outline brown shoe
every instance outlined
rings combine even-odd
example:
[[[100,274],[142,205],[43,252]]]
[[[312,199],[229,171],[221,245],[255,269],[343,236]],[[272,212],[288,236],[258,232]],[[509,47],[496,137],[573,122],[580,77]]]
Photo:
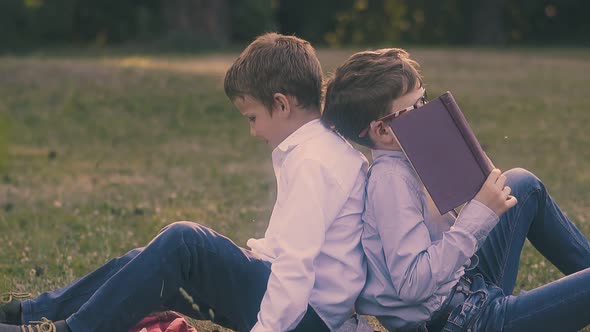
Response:
[[[15,325],[21,324],[21,301],[26,299],[31,298],[31,294],[24,292],[10,292],[6,293],[0,294],[0,323],[5,323]]]
[[[0,296],[0,303],[3,304],[7,304],[15,300],[21,301],[32,298],[32,294],[27,292],[8,292],[6,293],[2,293]]]
[[[39,321],[35,321],[29,322],[31,324],[25,325],[21,325],[20,327],[22,332],[57,332],[57,329],[55,324],[51,321],[44,317]]]
[[[14,325],[0,324],[0,332],[59,332],[55,324],[51,321],[43,317],[40,321],[33,321],[26,325],[20,325],[18,326]]]

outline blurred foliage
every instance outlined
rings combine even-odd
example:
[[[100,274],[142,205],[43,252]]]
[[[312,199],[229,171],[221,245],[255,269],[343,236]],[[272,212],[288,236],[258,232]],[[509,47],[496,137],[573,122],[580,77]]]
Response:
[[[585,19],[585,13],[590,12],[590,1],[568,0],[473,0],[323,0],[320,6],[316,0],[134,0],[128,1],[106,0],[2,0],[0,4],[0,48],[11,49],[29,45],[40,46],[74,43],[99,46],[126,43],[138,43],[169,46],[190,44],[197,48],[224,46],[232,42],[245,42],[266,31],[274,30],[303,37],[315,43],[334,45],[353,44],[357,45],[391,43],[452,44],[589,44],[590,21]],[[162,44],[162,40],[170,42]]]
[[[4,41],[3,45],[11,44],[15,46],[20,46],[35,43],[42,46],[58,43],[93,43],[101,45],[142,38],[148,38],[150,33],[156,31],[160,22],[156,14],[160,9],[160,1],[156,0],[123,1],[111,0],[94,1],[84,0],[2,0],[0,4],[0,37]]]
[[[249,41],[254,37],[268,31],[273,31],[277,30],[276,24],[274,20],[274,14],[277,4],[271,0],[251,0],[247,1],[241,0],[229,0],[230,12],[231,38],[235,41]]]
[[[107,0],[1,0],[0,5],[0,48],[8,49],[31,46],[42,46],[73,43],[98,46],[118,44],[125,42],[153,43],[157,46],[164,44],[166,47],[171,42],[185,43],[177,39],[184,39],[195,43],[195,48],[199,48],[199,42],[207,38],[204,47],[219,46],[210,41],[221,40],[245,41],[265,31],[276,30],[274,22],[274,9],[272,0],[254,0],[250,1],[234,0],[137,0],[129,1]]]
[[[590,1],[556,0],[551,1],[521,0],[510,1],[502,0],[443,0],[439,1],[423,0],[326,0],[322,9],[315,9],[313,1],[282,0],[281,5],[288,13],[277,17],[284,32],[296,32],[314,42],[325,42],[331,45],[352,44],[357,45],[399,42],[429,44],[511,44],[515,43],[542,44],[589,44],[590,23],[584,16],[590,9]],[[292,14],[298,6],[307,6],[314,9],[297,14]],[[315,20],[315,16],[322,16],[324,19]]]

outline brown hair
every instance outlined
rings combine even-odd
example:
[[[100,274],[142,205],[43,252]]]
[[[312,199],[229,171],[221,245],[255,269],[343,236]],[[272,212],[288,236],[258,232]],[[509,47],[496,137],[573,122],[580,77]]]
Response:
[[[422,86],[423,82],[419,72],[419,64],[410,58],[408,53],[402,49],[390,48],[371,51],[365,51],[354,54],[340,66],[336,70],[333,76],[328,80],[326,88],[326,97],[322,119],[326,126],[334,128],[343,136],[359,144],[372,147],[373,143],[368,135],[361,138],[357,136],[373,121],[388,114],[394,100],[406,94],[418,86]]]
[[[225,77],[224,85],[225,93],[231,100],[248,95],[258,100],[271,110],[273,103],[273,94],[280,93],[295,97],[298,104],[303,107],[320,110],[323,75],[319,61],[311,44],[305,40],[292,36],[287,36],[275,33],[267,33],[256,38],[240,55],[228,70]]]

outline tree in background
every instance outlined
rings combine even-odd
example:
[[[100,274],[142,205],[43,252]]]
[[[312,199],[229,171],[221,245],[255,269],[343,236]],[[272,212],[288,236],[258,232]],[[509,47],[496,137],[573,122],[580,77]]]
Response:
[[[173,48],[190,48],[194,49],[224,46],[233,41],[249,40],[254,36],[275,28],[273,0],[137,0],[131,1],[109,0],[1,0],[0,5],[0,49],[10,49],[16,47],[31,45],[44,47],[49,45],[80,44],[101,46],[125,43],[141,43]]]
[[[321,31],[324,41],[332,45],[351,44],[376,44],[406,42],[424,44],[459,44],[500,45],[521,43],[530,44],[588,44],[590,39],[586,38],[590,32],[590,21],[584,18],[590,7],[590,1],[562,0],[539,1],[535,0],[442,0],[438,1],[422,0],[348,0],[345,8],[333,7],[335,22],[329,29]],[[295,0],[282,0],[280,5],[298,2]]]
[[[196,41],[209,46],[223,46],[229,44],[230,40],[230,25],[231,27],[227,0],[218,0],[214,1],[204,0],[169,0],[161,3],[163,11],[165,30],[166,37],[171,38],[179,43]]]
[[[9,49],[24,45],[43,46],[59,44],[110,45],[133,43],[150,45],[156,48],[182,48],[195,49],[225,46],[231,43],[243,43],[266,31],[275,30],[288,34],[296,34],[317,44],[340,45],[352,44],[363,45],[391,44],[400,42],[423,44],[469,44],[500,45],[521,43],[536,44],[589,44],[590,22],[584,15],[590,11],[590,1],[568,0],[437,0],[166,0],[1,0],[0,5],[0,48]]]
[[[506,0],[481,0],[472,2],[471,19],[471,25],[473,34],[470,37],[471,41],[476,44],[503,44],[509,39],[506,33],[506,27],[504,11],[506,7]]]

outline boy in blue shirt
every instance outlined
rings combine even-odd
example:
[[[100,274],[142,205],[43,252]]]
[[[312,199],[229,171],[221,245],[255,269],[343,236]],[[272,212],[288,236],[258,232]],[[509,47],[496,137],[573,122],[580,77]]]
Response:
[[[502,174],[499,169],[494,169],[474,199],[468,202],[456,219],[450,214],[440,215],[397,142],[389,125],[394,119],[389,115],[401,110],[414,111],[427,102],[423,81],[418,71],[418,64],[402,49],[382,49],[356,53],[337,69],[333,77],[328,81],[323,121],[349,139],[372,149],[373,160],[367,182],[362,244],[367,256],[369,270],[366,284],[356,304],[358,313],[376,316],[386,328],[398,330],[420,329],[454,331],[573,331],[590,324],[590,316],[587,312],[590,305],[590,242],[560,210],[537,177],[524,169],[514,169]],[[512,296],[517,274],[520,254],[526,238],[567,277],[528,292]]]
[[[27,327],[1,324],[0,331],[41,331],[41,325],[61,331],[126,331],[153,310],[170,309],[198,319],[211,319],[242,331],[329,331],[337,329],[353,312],[354,302],[365,282],[366,266],[360,240],[362,229],[361,219],[367,163],[366,159],[340,136],[323,126],[320,121],[322,71],[314,50],[308,42],[295,37],[269,33],[258,38],[245,49],[227,72],[224,84],[226,94],[239,111],[249,122],[251,135],[264,139],[272,149],[273,166],[277,180],[277,198],[264,238],[250,239],[247,243],[251,250],[240,248],[227,238],[204,226],[190,222],[177,222],[166,227],[146,247],[136,249],[63,288],[23,302],[14,302],[1,308],[11,324],[31,324]],[[196,307],[187,301],[184,292],[194,300]]]

